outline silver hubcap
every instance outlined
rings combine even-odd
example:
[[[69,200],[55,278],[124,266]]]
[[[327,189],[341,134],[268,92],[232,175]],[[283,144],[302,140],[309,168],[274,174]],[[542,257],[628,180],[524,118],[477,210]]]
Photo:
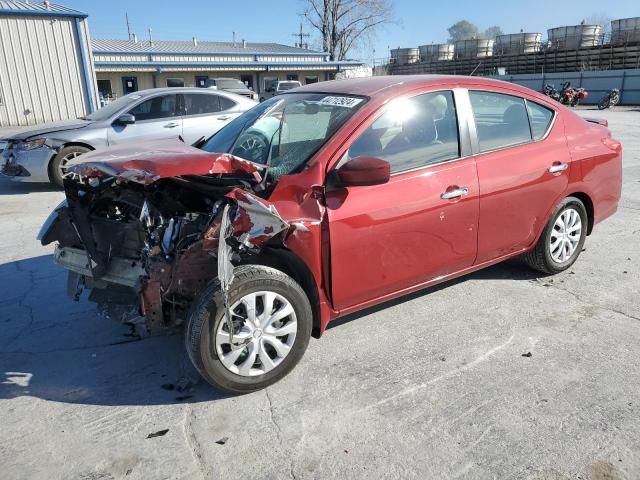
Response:
[[[73,159],[77,157],[82,154],[79,152],[71,152],[62,158],[59,165],[59,168],[61,176],[64,176],[66,172],[66,167],[69,162]]]
[[[580,241],[582,229],[582,224],[580,215],[577,210],[571,208],[567,208],[558,216],[555,222],[550,236],[549,251],[553,260],[558,263],[563,263],[572,257],[578,247]]]
[[[255,376],[264,374],[274,369],[286,358],[294,344],[297,332],[297,319],[294,309],[286,298],[274,292],[268,291],[260,291],[244,296],[230,308],[234,329],[233,338],[231,343],[227,324],[224,320],[219,323],[215,339],[215,346],[218,357],[223,365],[230,371],[241,376]]]

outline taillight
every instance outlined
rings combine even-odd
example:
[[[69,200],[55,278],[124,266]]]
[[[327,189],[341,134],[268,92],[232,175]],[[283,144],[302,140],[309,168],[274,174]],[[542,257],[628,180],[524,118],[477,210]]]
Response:
[[[620,142],[610,137],[606,137],[602,139],[602,143],[608,148],[613,151],[618,152],[618,153],[622,151],[622,146]]]

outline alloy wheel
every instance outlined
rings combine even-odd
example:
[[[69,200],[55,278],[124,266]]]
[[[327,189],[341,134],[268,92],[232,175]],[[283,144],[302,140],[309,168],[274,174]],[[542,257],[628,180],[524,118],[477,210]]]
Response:
[[[60,172],[60,176],[63,177],[66,175],[66,167],[69,162],[74,159],[80,155],[81,155],[81,152],[70,152],[61,159],[58,167]]]
[[[556,219],[553,228],[549,237],[549,251],[552,259],[557,263],[563,263],[570,259],[576,251],[580,242],[582,231],[582,222],[581,217],[578,211],[572,208],[567,208],[560,213]]]
[[[271,291],[259,291],[245,295],[230,307],[233,327],[233,338],[230,334],[228,324],[224,319],[220,322],[215,335],[215,347],[218,358],[227,370],[241,376],[252,376],[263,375],[280,365],[290,352],[294,344],[298,329],[296,314],[292,305],[284,296]]]

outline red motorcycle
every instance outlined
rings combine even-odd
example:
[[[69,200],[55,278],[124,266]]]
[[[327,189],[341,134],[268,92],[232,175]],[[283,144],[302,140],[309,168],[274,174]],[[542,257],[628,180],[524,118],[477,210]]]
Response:
[[[583,88],[576,88],[572,87],[569,81],[562,83],[562,89],[560,95],[560,103],[567,105],[574,106],[578,105],[579,101],[584,99],[588,97],[588,92]]]

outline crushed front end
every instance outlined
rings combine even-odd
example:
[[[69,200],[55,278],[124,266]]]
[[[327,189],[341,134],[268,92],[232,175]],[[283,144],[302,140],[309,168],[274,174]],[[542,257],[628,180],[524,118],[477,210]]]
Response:
[[[281,242],[289,226],[272,206],[257,194],[261,187],[260,166],[228,155],[189,151],[190,158],[182,158],[168,166],[141,160],[122,159],[103,162],[90,161],[69,168],[71,173],[65,182],[66,201],[56,208],[44,225],[39,237],[44,246],[57,241],[54,260],[69,271],[68,293],[77,299],[85,288],[90,290],[89,299],[101,305],[136,305],[134,312],[144,317],[147,328],[176,326],[184,321],[193,299],[203,287],[218,275],[219,232],[225,214],[231,226],[224,238],[224,246],[231,249],[231,258],[238,263],[244,257],[258,254],[267,244]]]

